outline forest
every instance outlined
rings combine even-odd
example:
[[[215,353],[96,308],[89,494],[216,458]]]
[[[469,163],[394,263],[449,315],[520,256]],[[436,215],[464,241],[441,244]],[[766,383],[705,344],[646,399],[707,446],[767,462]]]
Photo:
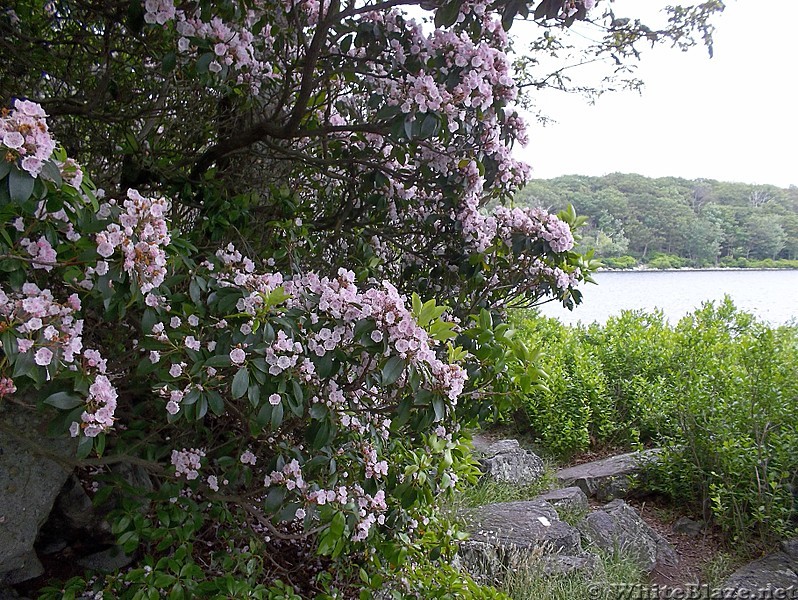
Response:
[[[628,268],[642,263],[654,268],[703,267],[795,267],[798,256],[798,188],[723,182],[707,179],[690,180],[674,177],[650,178],[634,174],[615,173],[599,177],[571,175],[548,180],[534,179],[514,198],[519,205],[537,205],[558,210],[572,203],[579,214],[589,218],[582,231],[581,249],[594,248],[597,256],[609,267]]]

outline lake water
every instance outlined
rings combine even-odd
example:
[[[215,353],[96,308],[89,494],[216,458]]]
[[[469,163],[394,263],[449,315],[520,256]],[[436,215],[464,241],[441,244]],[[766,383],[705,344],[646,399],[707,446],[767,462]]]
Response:
[[[604,324],[608,317],[618,315],[622,310],[631,309],[654,310],[661,309],[671,324],[700,307],[703,302],[723,300],[724,295],[729,295],[737,307],[755,315],[772,325],[779,325],[798,320],[798,271],[794,270],[723,270],[719,271],[656,271],[600,272],[593,276],[598,285],[582,284],[583,302],[571,312],[551,302],[540,307],[541,313],[549,317],[555,317],[567,324],[598,322]]]

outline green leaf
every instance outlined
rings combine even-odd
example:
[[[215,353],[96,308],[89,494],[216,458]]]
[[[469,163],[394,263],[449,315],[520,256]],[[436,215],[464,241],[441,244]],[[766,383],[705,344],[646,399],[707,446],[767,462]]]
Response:
[[[41,174],[44,178],[53,182],[57,187],[61,187],[62,183],[62,179],[60,171],[58,167],[52,160],[48,160],[47,162],[43,163],[42,167]]]
[[[228,355],[215,355],[206,360],[203,367],[215,367],[213,368],[232,366],[232,361]]]
[[[234,399],[238,399],[242,397],[246,394],[249,387],[249,373],[247,367],[245,366],[238,370],[233,379],[231,392]]]
[[[196,70],[198,74],[203,74],[208,72],[209,65],[214,58],[214,53],[208,52],[199,57],[196,66]]]
[[[208,404],[210,409],[214,414],[218,416],[224,414],[224,401],[222,397],[219,393],[214,390],[210,390],[212,391],[207,392]]]
[[[261,389],[259,385],[254,384],[249,386],[247,393],[249,401],[253,408],[257,408],[260,402],[261,393]]]
[[[22,203],[29,199],[33,191],[35,179],[26,172],[14,167],[9,174],[8,180],[9,192],[11,200],[15,202]]]
[[[89,456],[93,447],[94,438],[92,438],[81,435],[80,437],[76,454],[78,459],[84,459]]]
[[[450,27],[456,22],[460,8],[460,3],[456,0],[444,5],[437,10],[435,14],[435,24],[436,28]]]
[[[173,52],[169,52],[163,57],[162,66],[162,71],[164,75],[168,74],[173,71],[176,65],[176,54]]]
[[[279,428],[283,421],[284,411],[282,403],[280,403],[273,407],[271,417],[271,427],[275,430]]]
[[[7,162],[3,160],[4,161],[0,161],[0,180],[6,177],[10,171],[12,166],[11,163]]]
[[[397,380],[404,370],[406,365],[405,360],[398,356],[392,356],[382,368],[382,383],[384,386],[388,386],[392,384]]]
[[[319,378],[323,380],[328,379],[333,373],[333,367],[332,352],[326,352],[324,356],[318,358],[314,361]]]
[[[84,400],[80,397],[71,393],[62,391],[53,394],[47,397],[44,401],[44,403],[64,410],[70,410],[84,404]]]

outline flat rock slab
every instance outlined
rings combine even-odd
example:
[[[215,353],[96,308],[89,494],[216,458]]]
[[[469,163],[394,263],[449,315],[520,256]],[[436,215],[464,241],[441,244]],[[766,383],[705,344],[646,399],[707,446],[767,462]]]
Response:
[[[71,470],[59,462],[59,458],[74,457],[76,443],[68,438],[54,440],[47,438],[43,431],[45,425],[35,412],[23,409],[15,405],[8,405],[0,414],[0,503],[0,584],[22,581],[40,575],[41,568],[33,548],[40,527],[45,522],[58,495]]]
[[[580,534],[575,528],[560,520],[555,509],[544,501],[530,500],[486,505],[473,510],[469,514],[467,529],[471,535],[471,540],[516,549],[544,549],[546,553],[558,552],[565,553],[581,553]]]
[[[555,475],[560,484],[564,486],[577,486],[583,490],[587,496],[596,498],[601,501],[606,501],[626,496],[632,489],[633,485],[632,476],[641,473],[644,466],[656,460],[661,452],[660,448],[624,454],[592,462],[586,463],[558,471]]]
[[[545,468],[542,459],[532,452],[522,448],[517,440],[508,439],[495,442],[483,450],[484,458],[480,459],[480,463],[485,475],[499,482],[518,484],[534,483],[544,474]]]
[[[780,550],[745,565],[733,573],[722,586],[726,593],[723,598],[751,598],[768,597],[772,598],[783,597],[787,598],[798,589],[798,538],[782,543]],[[767,596],[765,590],[771,590],[771,595]]]
[[[539,569],[542,574],[562,574],[576,571],[593,572],[596,565],[596,558],[581,551],[580,531],[559,519],[556,510],[547,502],[538,500],[491,504],[474,509],[468,513],[466,528],[472,536],[460,544],[457,563],[481,582],[499,582],[504,573],[520,569]]]
[[[570,511],[576,513],[585,513],[589,510],[588,497],[582,489],[575,486],[557,489],[547,492],[536,497],[535,500],[540,500],[550,504],[556,509]]]
[[[606,551],[630,557],[645,571],[650,573],[658,566],[675,566],[678,562],[678,556],[668,541],[649,526],[640,516],[637,511],[622,500],[618,499],[609,503],[602,508],[589,514],[578,526],[585,540]]]

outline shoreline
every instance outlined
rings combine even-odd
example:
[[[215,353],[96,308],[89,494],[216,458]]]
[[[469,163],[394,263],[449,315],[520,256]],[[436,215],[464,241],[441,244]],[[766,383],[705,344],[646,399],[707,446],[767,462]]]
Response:
[[[726,271],[798,271],[798,268],[790,267],[785,267],[781,268],[777,267],[691,267],[669,268],[655,268],[642,265],[627,269],[619,268],[602,267],[596,270],[596,272],[606,272],[621,273],[626,272],[630,273],[639,272],[703,272]]]

